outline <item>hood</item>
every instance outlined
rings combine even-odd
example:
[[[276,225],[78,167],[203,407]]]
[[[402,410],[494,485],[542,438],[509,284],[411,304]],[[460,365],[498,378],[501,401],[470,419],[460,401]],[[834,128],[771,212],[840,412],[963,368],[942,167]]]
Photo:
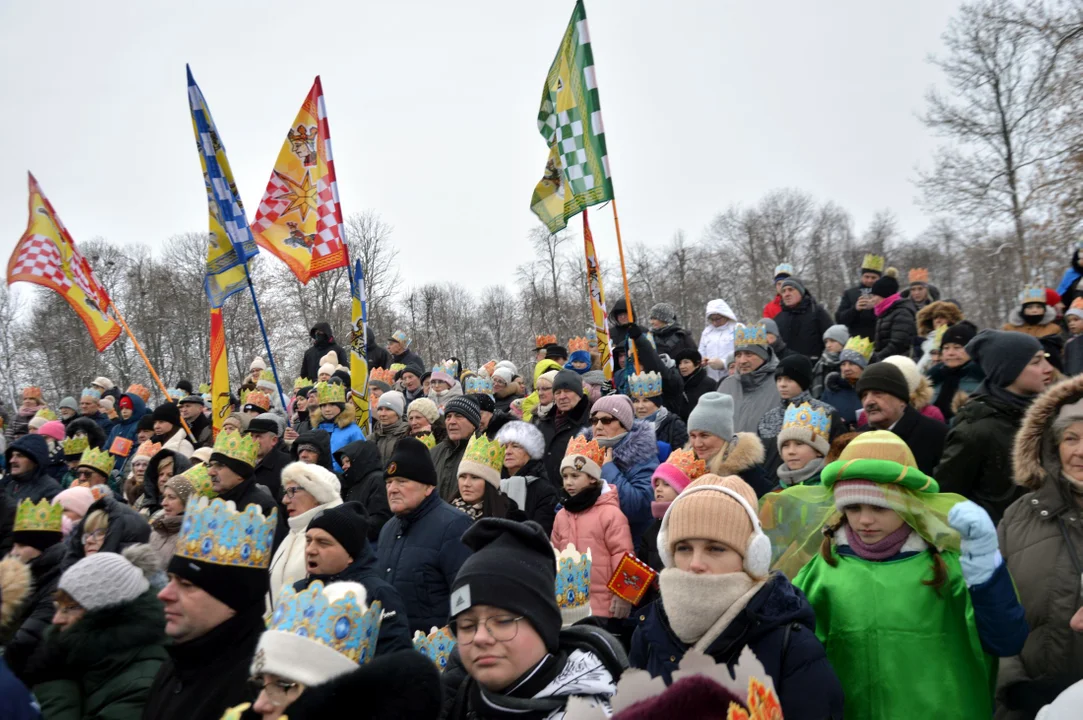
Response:
[[[61,664],[73,671],[86,671],[102,661],[112,660],[119,665],[128,659],[129,654],[151,646],[161,646],[163,660],[165,656],[164,646],[166,642],[164,610],[154,591],[150,590],[132,601],[88,612],[78,621],[63,632],[50,628],[46,643],[59,654]]]
[[[45,473],[47,467],[50,462],[50,454],[48,446],[44,437],[37,434],[27,434],[13,441],[8,447],[5,453],[6,460],[10,463],[12,452],[16,450],[32,459],[36,465],[35,476],[39,476]]]
[[[322,349],[329,348],[334,342],[334,335],[328,322],[318,322],[310,328],[309,334],[310,338],[314,340],[317,331],[325,334],[326,340],[319,342],[313,342],[313,346]]]
[[[371,351],[381,347],[377,342],[376,337],[371,325],[366,325],[366,350]]]
[[[351,464],[349,469],[344,474],[344,495],[346,487],[353,487],[368,475],[375,472],[383,473],[383,465],[378,447],[374,443],[363,440],[359,440],[348,443],[333,455],[341,463],[341,456],[349,458]]]
[[[615,317],[621,313],[627,313],[629,307],[626,302],[626,299],[622,296],[615,302],[609,311],[608,315],[608,319],[611,325],[617,325]],[[633,317],[638,318],[638,314],[634,313],[634,306],[632,306]]]
[[[66,437],[70,439],[80,432],[87,436],[91,448],[101,448],[104,444],[106,438],[103,430],[97,422],[87,417],[80,416],[71,420],[67,425],[65,429]]]
[[[945,317],[950,327],[964,320],[963,312],[953,303],[942,301],[935,301],[924,307],[916,314],[919,334],[923,336],[929,335],[933,330],[933,322],[936,317]]]
[[[318,427],[325,430],[329,433],[333,431],[335,427],[343,429],[355,423],[356,417],[356,411],[352,402],[346,402],[343,410],[331,421],[322,418],[318,424]]]
[[[766,453],[762,442],[758,436],[753,433],[740,432],[736,434],[736,443],[732,443],[723,451],[710,458],[707,463],[708,472],[722,476],[738,474],[764,462]]]
[[[299,446],[303,444],[312,444],[319,448],[319,458],[317,464],[328,470],[333,471],[331,448],[331,436],[327,431],[320,429],[314,429],[308,432],[300,433],[291,446],[290,453],[293,461],[299,461]]]
[[[657,461],[658,451],[653,422],[636,418],[631,429],[613,449],[614,461],[623,472],[635,465]],[[588,427],[583,434],[589,440],[593,440],[593,429]]]
[[[125,426],[138,423],[148,412],[145,402],[137,395],[133,393],[124,393],[123,397],[128,398],[131,402],[133,407],[132,414],[127,421],[120,420],[119,411],[119,406],[117,409],[118,415],[117,420]]]
[[[735,313],[726,301],[722,299],[715,299],[708,302],[705,311],[705,320],[708,326],[711,326],[707,318],[713,314],[719,314],[735,322],[737,321]]]
[[[152,509],[158,508],[161,500],[157,484],[157,474],[160,463],[167,457],[172,457],[174,464],[174,476],[179,475],[191,467],[191,460],[173,449],[162,449],[151,458],[144,474],[144,489],[145,503]]]
[[[1023,319],[1021,307],[1015,307],[1009,313],[1008,318],[1008,322],[1015,326],[1024,326],[1025,323]],[[1046,305],[1045,312],[1040,325],[1048,325],[1056,320],[1056,311],[1053,307]]]
[[[1059,478],[1061,470],[1058,452],[1052,436],[1052,426],[1061,407],[1083,398],[1083,374],[1060,382],[1051,387],[1031,404],[1015,437],[1012,457],[1015,483],[1031,490],[1039,490],[1048,478]]]
[[[535,365],[533,373],[533,379],[535,387],[541,375],[553,370],[559,371],[563,369],[559,363],[549,359],[543,359]]]

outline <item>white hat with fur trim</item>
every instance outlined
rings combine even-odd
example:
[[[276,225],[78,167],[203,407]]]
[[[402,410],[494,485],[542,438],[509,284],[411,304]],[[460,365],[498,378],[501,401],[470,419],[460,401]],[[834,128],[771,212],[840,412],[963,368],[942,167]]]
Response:
[[[281,481],[284,488],[289,484],[296,485],[310,494],[321,505],[341,499],[341,484],[338,477],[331,471],[319,465],[305,463],[300,461],[291,463],[282,470]]]
[[[521,446],[532,460],[539,460],[544,456],[545,448],[544,436],[540,430],[532,424],[521,421],[512,421],[505,424],[497,433],[496,440],[503,445],[513,442]]]

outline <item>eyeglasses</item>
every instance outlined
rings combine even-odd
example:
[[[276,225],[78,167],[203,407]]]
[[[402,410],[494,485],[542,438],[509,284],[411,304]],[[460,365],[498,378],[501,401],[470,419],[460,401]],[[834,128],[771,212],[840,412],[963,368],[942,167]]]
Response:
[[[94,473],[93,471],[85,470],[78,470],[76,473],[76,477],[83,479],[84,478],[89,478],[93,477]]]
[[[98,529],[84,534],[84,542],[91,539],[98,540],[104,540],[107,534],[107,529]]]
[[[300,687],[299,683],[279,679],[265,682],[263,678],[253,677],[248,680],[250,684],[256,692],[265,692],[268,701],[277,707],[281,707],[289,702],[289,696],[290,692]]]
[[[481,622],[467,619],[452,621],[451,626],[459,644],[466,645],[473,643],[479,625],[484,625],[487,632],[494,640],[502,642],[510,641],[516,637],[519,621],[525,619],[525,616],[514,617],[506,616],[484,618]]]
[[[614,417],[606,417],[596,416],[591,418],[592,425],[600,424],[606,426],[608,426],[615,422],[618,422],[618,419]]]
[[[304,492],[304,488],[297,486],[292,486],[284,488],[284,494],[292,498],[300,491]]]
[[[81,605],[62,603],[54,601],[53,605],[56,613],[62,615],[70,615],[78,613],[84,609]]]

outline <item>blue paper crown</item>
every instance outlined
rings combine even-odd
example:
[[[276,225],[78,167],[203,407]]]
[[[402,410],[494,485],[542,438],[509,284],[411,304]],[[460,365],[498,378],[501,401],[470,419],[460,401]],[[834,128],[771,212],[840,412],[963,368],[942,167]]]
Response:
[[[168,390],[168,396],[171,400],[178,401],[186,397],[186,393],[182,390],[172,388]]]
[[[289,584],[282,590],[268,626],[268,631],[277,631],[296,635],[323,645],[362,666],[374,656],[382,614],[381,602],[375,601],[366,609],[363,597],[359,598],[352,591],[332,603],[324,592],[324,584],[320,581],[315,581],[304,591],[297,594]]]
[[[800,405],[790,405],[785,412],[782,429],[798,429],[807,430],[826,439],[830,437],[830,419],[825,411],[821,408],[812,406],[807,402]]]
[[[756,345],[768,346],[766,327],[762,324],[755,324],[753,325],[738,325],[735,330],[735,347],[739,349],[741,346]]]
[[[629,386],[629,395],[633,398],[648,398],[660,396],[663,392],[663,383],[661,375],[656,372],[645,372],[631,375],[628,380]]]
[[[448,627],[437,628],[433,627],[428,635],[420,631],[416,631],[413,638],[414,649],[424,655],[434,662],[440,671],[445,670],[450,655],[457,643]]]
[[[794,269],[791,263],[781,263],[776,266],[774,272],[774,276],[777,277],[784,274],[791,276],[795,275]]]
[[[478,375],[473,375],[466,380],[466,394],[484,394],[493,395],[493,386],[491,378]]]
[[[100,399],[102,395],[101,391],[91,387],[89,387],[82,390],[81,397],[90,397],[96,399]]]
[[[272,555],[274,534],[278,519],[278,511],[276,507],[265,518],[259,505],[251,504],[242,512],[237,511],[233,502],[201,497],[188,500],[175,551],[175,556],[212,564],[264,570],[268,568]]]
[[[1046,292],[1044,288],[1040,287],[1026,287],[1020,295],[1020,304],[1037,303],[1046,304]]]
[[[558,605],[561,610],[570,610],[588,606],[590,601],[590,578],[592,561],[590,551],[583,553],[578,553],[574,547],[570,545],[557,555],[556,596]]]

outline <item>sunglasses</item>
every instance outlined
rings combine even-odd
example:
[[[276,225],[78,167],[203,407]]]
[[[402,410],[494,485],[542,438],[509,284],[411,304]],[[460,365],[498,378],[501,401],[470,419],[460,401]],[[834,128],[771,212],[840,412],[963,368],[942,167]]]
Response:
[[[606,417],[596,416],[591,418],[591,423],[594,425],[600,424],[604,426],[608,426],[618,421],[618,419],[614,417]]]
[[[93,471],[85,470],[78,470],[76,473],[76,477],[81,478],[89,478],[93,476]]]

